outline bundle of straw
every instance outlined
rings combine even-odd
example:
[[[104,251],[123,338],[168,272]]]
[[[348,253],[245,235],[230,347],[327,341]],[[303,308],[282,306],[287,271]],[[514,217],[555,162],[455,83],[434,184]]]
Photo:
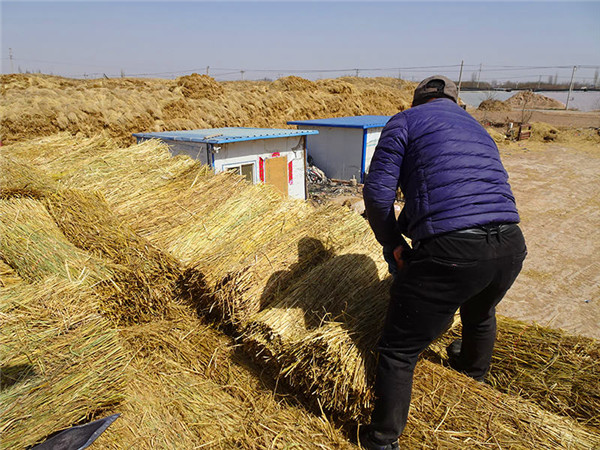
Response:
[[[124,352],[108,322],[98,314],[98,299],[80,285],[57,279],[48,279],[31,285],[25,284],[0,290],[0,313],[2,320],[0,331],[0,353],[2,357],[2,382],[0,397],[2,447],[8,448],[23,448],[41,441],[51,433],[94,418],[122,400],[125,383],[122,374],[125,364]]]
[[[16,158],[6,156],[0,153],[0,198],[9,198],[15,196],[24,196],[36,198],[57,188],[57,184],[40,170],[33,167]]]
[[[363,246],[355,244],[344,249],[330,259],[305,270],[287,281],[286,288],[278,287],[271,300],[263,309],[248,320],[243,336],[245,345],[263,358],[274,357],[277,361],[285,352],[284,348],[294,348],[300,340],[331,321],[342,321],[353,335],[375,338],[383,322],[391,279],[387,277],[387,265],[373,254],[365,253]],[[264,290],[272,295],[272,290],[268,285]],[[371,317],[371,321],[365,321],[363,317]]]
[[[9,266],[6,262],[0,259],[0,288],[12,286],[20,283],[24,280],[15,272],[13,268]]]
[[[52,180],[58,181],[61,186],[102,191],[111,206],[115,206],[115,201],[128,202],[127,206],[132,207],[137,211],[142,207],[136,200],[137,196],[169,183],[183,172],[195,169],[202,174],[207,174],[210,170],[189,158],[179,157],[172,158],[167,146],[156,141],[148,141],[142,144],[124,148],[118,147],[111,139],[101,136],[90,138],[74,137],[65,132],[50,137],[18,143],[3,147],[3,153],[9,161],[5,164],[8,168],[16,160],[29,165],[29,171],[41,170]]]
[[[573,418],[599,432],[600,428],[600,343],[593,339],[580,336],[572,336],[562,331],[498,316],[498,333],[490,372],[487,378],[490,385],[503,392],[522,396],[555,413]],[[455,339],[459,338],[461,329],[457,327],[434,347],[442,357],[446,357],[445,347]]]
[[[408,425],[400,441],[402,447],[409,448],[458,448],[468,444],[476,448],[483,448],[492,445],[502,448],[572,448],[583,449],[596,448],[600,443],[600,435],[589,432],[574,421],[551,413],[515,395],[501,394],[491,387],[429,361],[421,360],[417,365],[414,377],[413,396]],[[329,400],[328,407],[345,416],[365,421],[369,414],[374,360],[371,354],[366,356],[361,342],[350,334],[342,323],[331,323],[314,332],[293,350],[289,352],[288,366],[283,368],[282,373],[298,388],[307,394],[308,401],[326,407],[322,403]]]
[[[61,190],[47,196],[44,202],[58,226],[73,244],[113,263],[118,264],[120,268],[114,279],[114,284],[118,289],[111,297],[111,302],[105,304],[104,312],[119,321],[132,322],[149,320],[166,316],[176,293],[177,283],[181,275],[178,263],[174,258],[158,249],[145,239],[140,237],[118,219],[109,208],[101,194],[97,193],[86,193],[74,190]]]
[[[77,190],[58,188],[52,185],[50,178],[39,171],[36,178],[40,187],[31,187],[26,177],[20,175],[30,174],[30,166],[23,164],[11,166],[24,169],[19,171],[14,170],[4,177],[12,188],[4,190],[4,195],[34,197],[43,201],[59,228],[72,244],[91,253],[95,257],[109,261],[119,267],[115,271],[110,289],[109,298],[105,304],[105,312],[118,321],[131,321],[148,320],[156,316],[164,316],[167,312],[169,304],[167,300],[173,298],[181,271],[176,260],[158,249],[145,239],[141,238],[115,216],[100,193],[89,193]],[[36,219],[30,218],[43,224],[41,212]],[[16,225],[22,225],[23,220],[16,220]],[[51,224],[47,223],[47,227],[52,228]]]
[[[241,357],[229,340],[182,309],[178,319],[166,320],[123,328],[120,333],[126,346],[133,356],[126,370],[128,382],[126,399],[120,409],[122,416],[97,443],[109,448],[190,448],[205,446],[209,448],[241,448],[250,449],[292,447],[307,448],[351,448],[343,436],[326,418],[315,416],[274,393],[240,362]]]
[[[128,203],[124,208],[131,207],[138,211],[143,210],[143,204],[138,201],[137,197],[167,184],[184,172],[195,171],[205,175],[211,170],[188,157],[172,157],[166,145],[157,141],[148,141],[141,144],[125,148],[112,147],[89,158],[84,159],[81,163],[60,177],[61,183],[68,187],[102,191],[110,205],[118,210],[117,205],[121,203]],[[64,161],[64,165],[68,166],[68,162]],[[59,171],[61,166],[56,166]]]
[[[372,237],[363,219],[345,208],[333,205],[323,206],[315,209],[305,206],[295,209],[293,202],[283,205],[269,217],[261,217],[248,225],[249,231],[248,235],[241,229],[223,239],[226,243],[225,252],[208,254],[189,262],[200,273],[206,274],[206,281],[209,287],[209,294],[205,309],[218,312],[225,321],[232,323],[241,330],[253,314],[267,306],[278,292],[286,289],[312,267],[332,258],[336,253],[351,245],[369,245]],[[194,286],[194,279],[190,277],[187,285]]]
[[[65,185],[101,190],[118,216],[158,247],[168,250],[188,267],[185,283],[189,293],[201,297],[201,310],[214,313],[234,326],[255,358],[267,363],[272,371],[324,408],[343,418],[363,419],[368,411],[371,398],[373,350],[387,300],[385,270],[379,255],[380,249],[362,218],[333,207],[313,210],[283,202],[264,187],[249,186],[238,177],[228,174],[212,175],[194,163],[169,160],[164,171],[160,169],[166,150],[152,142],[125,150],[149,159],[148,169],[134,166],[135,158],[127,161],[120,150],[105,156],[83,157],[76,170],[61,175],[59,164],[52,171]],[[496,438],[498,445],[519,448],[590,447],[600,445],[597,440],[568,419],[559,419],[520,399],[496,394],[487,387],[472,390],[469,379],[425,361],[417,375],[433,385],[415,386],[415,401],[421,401],[423,406],[416,406],[417,428],[407,434],[410,444],[417,447],[424,442],[436,442],[445,447],[455,447],[468,442],[484,447]],[[515,361],[522,361],[528,350],[515,346]],[[472,411],[481,411],[482,420],[468,417]],[[173,417],[183,413],[178,409]]]
[[[118,147],[113,140],[104,135],[99,134],[92,138],[84,138],[64,132],[45,137],[15,142],[5,147],[2,152],[18,159],[26,161],[35,167],[42,168],[58,176],[87,163],[85,162],[90,158],[101,155],[106,151]]]
[[[82,282],[89,286],[109,283],[114,276],[116,268],[108,263],[77,248],[67,239],[57,226],[42,204],[37,200],[22,198],[0,200],[0,257],[23,278],[29,281],[39,281],[48,276],[58,276],[68,280]]]

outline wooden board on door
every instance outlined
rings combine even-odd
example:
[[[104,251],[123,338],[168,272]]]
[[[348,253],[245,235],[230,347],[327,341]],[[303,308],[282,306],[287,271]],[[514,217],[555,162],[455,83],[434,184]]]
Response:
[[[265,183],[270,184],[274,186],[287,197],[288,195],[288,170],[287,157],[276,157],[272,158],[265,159]]]

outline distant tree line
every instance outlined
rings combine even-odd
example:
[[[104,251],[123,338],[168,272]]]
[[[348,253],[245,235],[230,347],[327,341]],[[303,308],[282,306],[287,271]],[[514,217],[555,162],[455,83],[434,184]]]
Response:
[[[514,89],[539,91],[550,90],[568,90],[570,86],[570,80],[558,82],[558,74],[554,75],[549,75],[544,77],[540,76],[538,80],[534,81],[499,81],[495,80],[489,81],[478,81],[477,76],[475,71],[470,81],[462,81],[461,86],[462,89],[471,90],[476,89],[481,90],[505,89],[510,90]],[[600,90],[600,72],[596,70],[592,81],[584,82],[578,81],[574,81],[573,85],[573,89],[580,90],[584,89],[593,90]]]

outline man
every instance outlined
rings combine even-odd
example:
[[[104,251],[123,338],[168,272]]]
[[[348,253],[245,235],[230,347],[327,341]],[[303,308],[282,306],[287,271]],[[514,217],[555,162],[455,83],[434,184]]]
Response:
[[[368,219],[395,279],[391,291],[391,298],[378,349],[379,355],[375,386],[375,403],[370,425],[362,428],[360,439],[362,446],[369,449],[398,449],[397,439],[406,425],[411,395],[413,372],[419,355],[448,325],[459,307],[462,324],[462,340],[449,347],[450,366],[482,382],[489,367],[496,334],[495,308],[517,277],[526,254],[524,238],[518,226],[519,218],[510,186],[495,143],[482,126],[457,104],[457,88],[451,80],[442,76],[433,76],[420,83],[414,94],[413,107],[392,117],[384,129],[373,157],[363,191]],[[393,206],[398,186],[404,194],[405,205],[397,221]],[[411,239],[412,247],[404,240],[403,235]]]

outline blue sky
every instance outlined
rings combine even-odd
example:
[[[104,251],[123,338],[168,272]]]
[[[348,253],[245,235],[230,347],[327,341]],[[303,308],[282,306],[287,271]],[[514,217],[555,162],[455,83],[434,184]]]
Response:
[[[448,74],[457,79],[461,60],[466,63],[463,79],[470,79],[482,64],[481,79],[535,79],[557,74],[562,78],[572,75],[569,66],[584,65],[577,72],[577,78],[592,78],[600,61],[600,2],[312,2],[231,2],[85,1],[57,2],[1,1],[2,23],[2,73],[8,73],[12,70],[35,71],[80,77],[105,73],[110,76],[150,74],[171,77],[194,71],[205,73],[208,65],[210,74],[219,79],[240,79],[242,69],[246,79],[283,76],[292,73],[311,79],[352,74],[357,67],[361,76],[391,75],[419,79],[433,72]]]

